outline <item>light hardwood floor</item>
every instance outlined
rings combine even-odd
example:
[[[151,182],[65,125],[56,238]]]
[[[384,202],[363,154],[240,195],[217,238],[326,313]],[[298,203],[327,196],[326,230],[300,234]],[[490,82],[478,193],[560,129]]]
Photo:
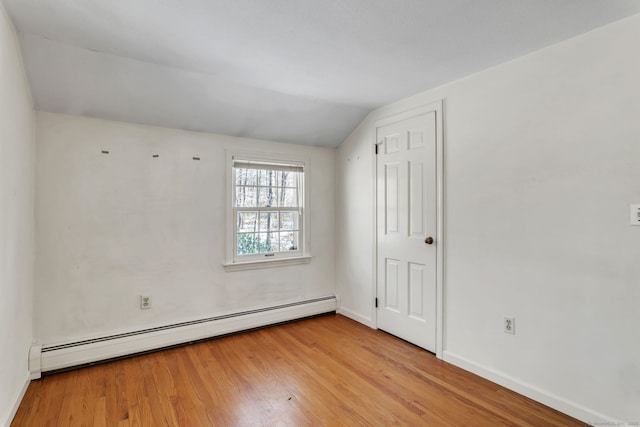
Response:
[[[250,426],[391,425],[424,426],[561,426],[584,425],[576,420],[437,359],[431,354],[383,332],[372,330],[340,315],[327,315],[94,366],[49,376],[31,383],[11,426]]]

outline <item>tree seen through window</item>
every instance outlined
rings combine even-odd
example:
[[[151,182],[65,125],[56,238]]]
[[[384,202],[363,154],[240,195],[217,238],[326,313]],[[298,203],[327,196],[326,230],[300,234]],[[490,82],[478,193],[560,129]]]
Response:
[[[234,167],[235,183],[236,247],[236,256],[261,255],[268,256],[287,252],[298,251],[300,234],[300,195],[298,190],[302,171],[291,167],[283,167],[276,165],[260,165],[254,166],[248,163],[245,167]]]

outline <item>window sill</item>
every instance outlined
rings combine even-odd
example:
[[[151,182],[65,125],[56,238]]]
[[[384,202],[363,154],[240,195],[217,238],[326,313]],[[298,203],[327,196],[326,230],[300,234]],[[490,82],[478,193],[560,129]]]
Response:
[[[312,256],[301,256],[299,257],[295,257],[265,260],[242,262],[229,263],[223,264],[225,271],[228,272],[248,270],[268,268],[289,266],[291,265],[306,264],[310,263]]]

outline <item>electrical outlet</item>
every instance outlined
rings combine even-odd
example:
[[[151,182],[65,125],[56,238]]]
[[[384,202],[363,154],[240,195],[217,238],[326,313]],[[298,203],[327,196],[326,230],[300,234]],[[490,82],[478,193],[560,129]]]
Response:
[[[140,309],[150,309],[152,306],[152,300],[151,296],[142,296],[141,294],[140,299]]]
[[[514,334],[515,336],[515,318],[510,316],[504,316],[504,332],[510,334]]]

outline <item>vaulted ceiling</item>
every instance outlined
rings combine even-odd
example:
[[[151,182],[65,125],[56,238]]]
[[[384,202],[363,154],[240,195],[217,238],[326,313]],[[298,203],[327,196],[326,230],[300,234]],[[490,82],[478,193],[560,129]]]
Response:
[[[230,135],[332,147],[341,143],[371,109],[459,78],[640,12],[640,0],[116,0],[2,0],[19,32],[28,77],[37,108],[41,110]]]

